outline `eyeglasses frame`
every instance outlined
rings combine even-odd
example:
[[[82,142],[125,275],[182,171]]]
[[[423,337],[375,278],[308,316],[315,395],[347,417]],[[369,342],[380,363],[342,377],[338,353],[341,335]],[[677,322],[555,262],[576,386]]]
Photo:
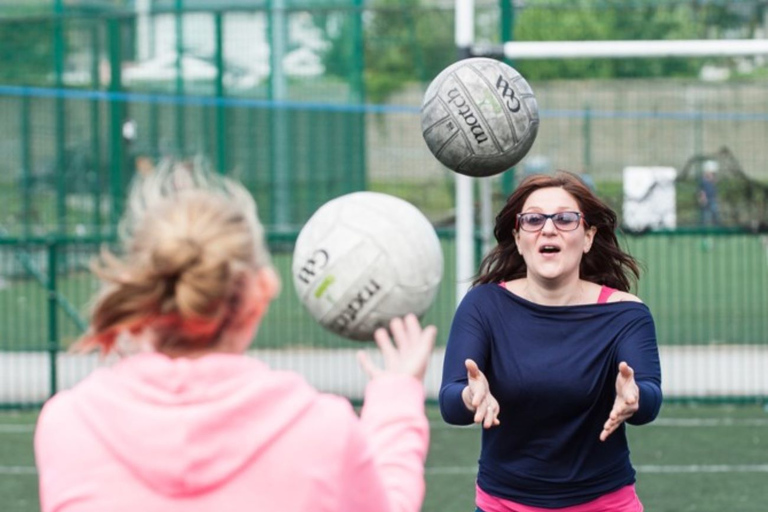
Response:
[[[537,212],[521,212],[516,214],[515,231],[520,230],[531,233],[542,231],[548,220],[552,220],[554,226],[558,231],[569,232],[577,230],[579,226],[583,223],[586,228],[588,226],[582,212],[574,211],[561,211],[550,214],[546,214]],[[532,231],[522,228],[520,220],[523,215],[534,214],[544,216],[544,222],[540,228]],[[564,213],[572,213],[577,215],[579,221],[573,229],[563,229],[558,226],[553,217]]]

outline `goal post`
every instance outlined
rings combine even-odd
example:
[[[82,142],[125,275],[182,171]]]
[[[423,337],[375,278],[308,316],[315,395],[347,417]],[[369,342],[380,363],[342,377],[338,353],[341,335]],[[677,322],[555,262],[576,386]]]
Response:
[[[507,42],[502,45],[484,47],[475,45],[472,52],[473,56],[488,55],[503,56],[509,59],[563,59],[586,58],[663,58],[686,57],[705,57],[716,56],[720,57],[768,54],[768,39],[724,39],[720,40],[639,40],[629,41],[613,40],[591,41],[552,41],[530,42]]]

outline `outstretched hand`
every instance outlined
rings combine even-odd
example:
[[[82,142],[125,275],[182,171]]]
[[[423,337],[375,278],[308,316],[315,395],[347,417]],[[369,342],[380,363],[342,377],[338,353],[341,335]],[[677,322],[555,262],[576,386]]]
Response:
[[[625,362],[619,363],[619,371],[616,381],[616,396],[613,407],[600,435],[600,440],[605,441],[620,425],[634,414],[639,409],[639,389],[635,381],[633,369]]]
[[[462,398],[465,405],[469,410],[474,412],[474,422],[482,425],[486,429],[500,424],[498,417],[500,410],[498,402],[493,396],[490,391],[489,384],[486,377],[479,369],[475,361],[468,358],[465,362],[465,366],[467,370],[468,384],[462,392]]]
[[[411,313],[402,318],[396,317],[390,321],[390,333],[384,328],[377,329],[374,334],[374,339],[383,356],[384,369],[380,368],[373,364],[367,354],[363,351],[358,352],[359,363],[370,378],[374,378],[385,373],[404,374],[423,380],[435,341],[437,331],[435,326],[430,325],[422,329],[418,318]]]

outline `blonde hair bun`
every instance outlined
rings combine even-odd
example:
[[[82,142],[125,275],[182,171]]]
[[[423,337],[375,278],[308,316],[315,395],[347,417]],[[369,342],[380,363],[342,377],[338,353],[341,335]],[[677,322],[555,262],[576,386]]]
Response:
[[[192,162],[164,161],[150,172],[136,176],[130,190],[124,215],[119,225],[120,257],[105,250],[94,271],[105,283],[93,309],[92,331],[82,344],[99,345],[106,352],[111,348],[120,330],[135,331],[150,327],[158,333],[158,343],[178,347],[213,344],[240,303],[244,272],[270,265],[270,257],[264,239],[264,229],[258,219],[255,202],[250,194],[240,183],[210,171],[201,159]]]

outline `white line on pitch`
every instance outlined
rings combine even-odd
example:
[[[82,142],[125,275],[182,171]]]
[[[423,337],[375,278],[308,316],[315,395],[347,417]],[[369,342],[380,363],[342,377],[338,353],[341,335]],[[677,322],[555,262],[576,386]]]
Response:
[[[768,426],[768,418],[762,419],[758,418],[750,419],[708,418],[660,418],[646,426],[675,427],[761,427]],[[29,433],[34,431],[35,425],[31,424],[0,424],[0,434],[9,433]],[[470,429],[475,427],[475,425],[463,426],[457,426],[449,425],[441,421],[431,421],[430,428],[434,430],[451,429]]]
[[[745,418],[741,419],[723,418],[659,418],[649,425],[680,427],[711,427],[734,426],[768,426],[768,418]]]
[[[756,465],[639,465],[634,467],[638,473],[646,473],[650,474],[659,473],[667,474],[696,473],[768,473],[768,464],[758,464]],[[429,475],[473,475],[477,473],[477,468],[469,466],[455,466],[453,467],[429,467],[425,468],[425,473]],[[32,466],[0,466],[0,474],[8,475],[17,474],[37,474],[36,468]]]
[[[687,428],[696,427],[763,427],[768,426],[768,418],[745,418],[741,419],[719,418],[660,418],[643,427],[683,427]],[[459,429],[474,428],[476,425],[462,426],[449,425],[440,421],[431,421],[430,426],[433,430],[452,429]]]
[[[734,426],[768,426],[768,418],[739,419],[721,418],[659,418],[648,426],[683,427],[711,427]],[[0,424],[0,433],[21,433],[34,431],[35,424]],[[474,425],[460,426],[450,425],[438,420],[430,422],[431,429],[464,429],[476,427]]]
[[[768,464],[757,464],[755,465],[639,465],[634,467],[638,473],[647,473],[651,474],[658,473],[674,474],[689,473],[768,473]],[[424,472],[429,475],[473,475],[477,473],[477,467],[465,466],[467,467],[456,466],[454,467],[427,467]]]
[[[34,431],[34,425],[14,424],[0,424],[0,433],[28,433]]]
[[[643,473],[764,473],[768,472],[768,464],[759,464],[755,465],[639,465],[635,467],[638,472]]]
[[[37,474],[36,468],[33,466],[0,466],[0,474],[5,475],[16,475]]]

